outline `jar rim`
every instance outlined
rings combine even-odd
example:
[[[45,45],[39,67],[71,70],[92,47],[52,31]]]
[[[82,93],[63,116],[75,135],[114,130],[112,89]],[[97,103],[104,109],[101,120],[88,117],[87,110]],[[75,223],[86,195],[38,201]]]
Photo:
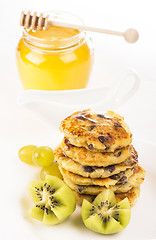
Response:
[[[23,36],[24,38],[29,44],[34,45],[37,47],[53,49],[54,48],[55,50],[54,43],[58,42],[61,46],[59,49],[66,48],[68,48],[74,45],[84,38],[85,38],[86,32],[82,30],[79,30],[79,32],[73,36],[59,39],[50,39],[46,40],[43,38],[36,37],[29,34],[29,29],[24,28],[23,32]],[[51,11],[43,12],[44,16],[50,15],[48,16],[53,19],[53,22],[57,17],[57,22],[59,18],[63,19],[70,20],[70,24],[72,19],[73,20],[75,21],[74,23],[82,26],[84,25],[84,21],[78,16],[72,13],[64,11],[53,10]],[[58,49],[58,47],[56,48]]]

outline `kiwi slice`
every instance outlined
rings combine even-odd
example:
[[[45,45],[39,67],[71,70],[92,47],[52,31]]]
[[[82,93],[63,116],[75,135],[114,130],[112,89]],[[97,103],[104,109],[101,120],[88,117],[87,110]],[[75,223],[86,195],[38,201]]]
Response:
[[[35,181],[31,182],[28,186],[28,191],[31,199],[35,204],[35,205],[29,212],[30,216],[38,220],[43,222],[44,224],[51,225],[57,224],[63,222],[67,217],[73,213],[76,207],[76,201],[74,193],[71,190],[63,181],[58,178],[54,176],[46,175],[45,180],[43,181]]]
[[[100,193],[95,199],[92,204],[86,200],[83,200],[81,211],[81,215],[84,223],[87,228],[93,231],[104,234],[111,234],[119,232],[125,228],[128,224],[130,220],[131,215],[131,211],[130,204],[128,198],[126,198],[123,200],[117,203],[116,200],[114,192],[108,189]]]

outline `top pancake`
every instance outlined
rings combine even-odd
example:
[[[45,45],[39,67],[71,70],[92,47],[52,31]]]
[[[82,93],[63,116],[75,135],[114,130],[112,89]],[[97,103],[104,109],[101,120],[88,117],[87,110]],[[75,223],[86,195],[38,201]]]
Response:
[[[78,147],[84,147],[91,151],[98,152],[114,152],[116,149],[125,147],[129,145],[132,141],[132,135],[127,124],[124,122],[124,118],[117,114],[111,111],[107,112],[105,115],[93,113],[89,110],[79,111],[74,113],[65,119],[61,123],[60,129],[64,134],[66,138],[68,138],[71,144]]]

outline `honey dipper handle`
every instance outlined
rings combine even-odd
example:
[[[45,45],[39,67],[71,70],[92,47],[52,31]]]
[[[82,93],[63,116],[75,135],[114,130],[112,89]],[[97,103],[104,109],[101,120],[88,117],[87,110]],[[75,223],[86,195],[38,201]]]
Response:
[[[71,28],[83,30],[88,31],[101,33],[113,35],[118,36],[123,36],[126,42],[127,41],[129,43],[134,43],[138,40],[139,36],[139,35],[136,29],[130,28],[128,29],[124,32],[109,30],[101,28],[98,28],[86,26],[77,25],[66,23],[55,22],[49,21],[49,25],[51,25],[61,27]]]
[[[30,11],[26,14],[25,15],[23,11],[21,14],[20,25],[25,27],[27,29],[31,27],[33,30],[37,29],[42,30],[43,28],[48,29],[49,26],[51,25],[61,27],[71,28],[76,29],[88,31],[96,32],[100,33],[109,34],[117,36],[121,36],[124,37],[125,41],[126,41],[129,43],[134,43],[138,40],[139,36],[138,31],[132,28],[127,29],[125,32],[124,32],[108,30],[102,28],[98,28],[86,26],[72,24],[68,23],[64,23],[55,21],[49,21],[48,18],[50,16],[43,17],[43,13],[42,12],[38,18],[35,11],[33,15],[30,14]]]
[[[96,32],[102,33],[115,35],[122,36],[123,36],[124,33],[122,32],[107,30],[100,28],[91,27],[87,26],[78,25],[66,23],[55,22],[49,21],[49,25],[51,25],[61,27],[71,28],[76,29],[83,30],[87,31]]]

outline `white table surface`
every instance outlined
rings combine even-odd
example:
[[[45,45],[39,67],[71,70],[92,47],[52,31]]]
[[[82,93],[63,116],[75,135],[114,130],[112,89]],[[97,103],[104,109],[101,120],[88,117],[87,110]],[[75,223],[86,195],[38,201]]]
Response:
[[[1,50],[0,59],[0,115],[0,122],[1,170],[0,176],[2,188],[0,197],[0,201],[2,208],[2,214],[0,220],[0,230],[3,234],[3,239],[10,239],[11,234],[8,229],[9,215],[13,213],[12,209],[17,207],[18,203],[9,206],[8,212],[6,204],[11,197],[6,187],[12,181],[11,177],[16,177],[21,183],[22,190],[22,175],[14,176],[13,169],[13,164],[20,164],[17,160],[17,154],[20,147],[27,144],[44,145],[52,145],[53,149],[60,140],[61,136],[58,129],[50,130],[37,119],[28,112],[17,105],[16,100],[18,95],[22,90],[16,67],[15,54],[15,48],[21,35],[21,30],[19,26],[19,17],[22,10],[38,10],[39,12],[52,9],[59,10],[70,11],[82,17],[87,25],[91,25],[118,30],[124,30],[128,27],[134,27],[138,29],[140,34],[140,40],[135,44],[131,46],[118,37],[109,36],[97,34],[90,34],[93,38],[95,50],[95,57],[94,66],[90,81],[90,85],[116,84],[116,82],[128,68],[134,68],[140,76],[141,80],[141,85],[136,95],[117,111],[125,117],[131,128],[134,138],[156,145],[156,37],[155,24],[156,20],[154,0],[148,1],[124,1],[120,0],[116,1],[111,0],[109,1],[103,0],[93,1],[85,0],[74,1],[70,0],[44,1],[29,1],[31,0],[19,1],[16,0],[12,1],[2,1],[1,8],[0,22],[2,23],[0,35]],[[19,218],[14,216],[14,221],[17,221],[17,229]],[[18,239],[17,236],[12,233],[12,239]],[[14,185],[17,195],[19,190]],[[56,135],[56,141],[53,140]],[[8,19],[4,20],[5,16]]]

